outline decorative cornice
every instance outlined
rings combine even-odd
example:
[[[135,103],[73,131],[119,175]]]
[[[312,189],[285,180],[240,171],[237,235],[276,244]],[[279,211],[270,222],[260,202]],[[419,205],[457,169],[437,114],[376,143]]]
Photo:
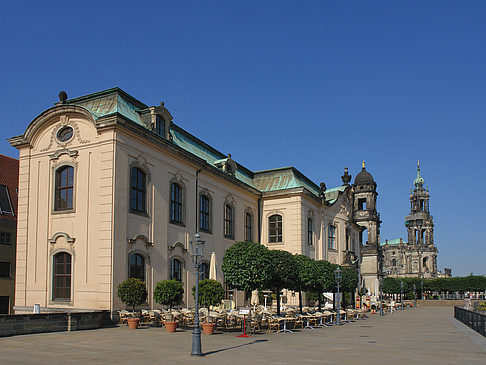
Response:
[[[48,242],[51,244],[55,244],[58,238],[62,236],[66,238],[67,243],[68,243],[71,245],[75,243],[75,238],[71,237],[70,236],[68,233],[64,232],[57,232],[51,237],[53,238],[48,239]]]

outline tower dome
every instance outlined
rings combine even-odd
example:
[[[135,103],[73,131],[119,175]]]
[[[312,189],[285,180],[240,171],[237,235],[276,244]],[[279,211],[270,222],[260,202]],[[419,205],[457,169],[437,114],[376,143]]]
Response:
[[[414,180],[414,181],[415,188],[422,188],[424,183],[424,179],[420,176],[420,164],[418,160],[417,167],[417,176]]]
[[[356,179],[355,177],[354,185],[359,185],[370,184],[374,183],[374,180],[371,174],[365,170],[365,163],[364,160],[362,164],[362,168],[361,172],[357,174]]]

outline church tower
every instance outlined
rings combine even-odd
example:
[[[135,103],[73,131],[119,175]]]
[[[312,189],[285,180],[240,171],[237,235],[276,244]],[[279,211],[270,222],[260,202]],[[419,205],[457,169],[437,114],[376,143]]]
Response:
[[[410,215],[406,216],[405,220],[408,236],[408,249],[406,254],[405,267],[405,273],[411,275],[421,277],[437,277],[437,249],[434,243],[434,229],[433,218],[430,213],[429,202],[430,195],[428,189],[424,189],[424,180],[420,175],[420,164],[418,161],[417,168],[417,176],[413,182],[414,187],[410,195]]]
[[[378,275],[379,271],[380,255],[380,216],[377,210],[377,198],[378,194],[376,190],[377,185],[370,173],[366,171],[364,160],[361,171],[356,177],[353,185],[354,199],[354,210],[353,217],[356,223],[362,227],[362,231],[360,232],[361,262],[361,274],[363,282],[361,283],[371,295],[378,295],[379,291],[379,279]]]

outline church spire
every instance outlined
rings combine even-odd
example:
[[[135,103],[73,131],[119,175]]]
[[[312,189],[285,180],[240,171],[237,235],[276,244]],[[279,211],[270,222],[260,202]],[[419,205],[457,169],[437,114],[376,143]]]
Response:
[[[424,180],[420,175],[420,162],[418,159],[417,166],[417,176],[415,180],[414,179],[414,184],[416,189],[419,188],[423,188]]]

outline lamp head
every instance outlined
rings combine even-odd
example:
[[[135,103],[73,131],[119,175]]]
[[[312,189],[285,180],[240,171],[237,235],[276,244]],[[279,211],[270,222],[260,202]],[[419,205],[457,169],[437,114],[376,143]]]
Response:
[[[342,270],[338,267],[334,272],[335,276],[335,278],[338,282],[341,278]]]
[[[193,240],[190,241],[191,252],[191,256],[202,257],[203,253],[203,246],[205,242],[201,237],[199,233],[197,231],[194,236]]]

